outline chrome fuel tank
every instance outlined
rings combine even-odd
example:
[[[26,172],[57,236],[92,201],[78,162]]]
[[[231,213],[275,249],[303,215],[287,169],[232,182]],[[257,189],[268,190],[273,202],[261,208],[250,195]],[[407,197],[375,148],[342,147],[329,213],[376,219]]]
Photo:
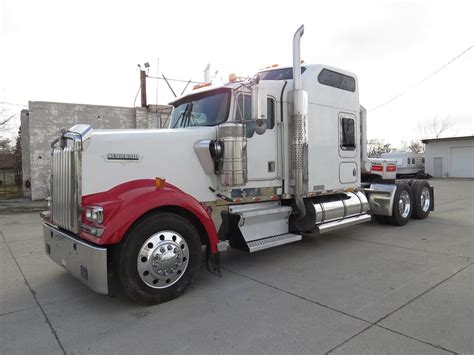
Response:
[[[335,221],[342,220],[347,218],[359,216],[367,213],[369,209],[369,204],[365,195],[361,192],[348,192],[328,197],[331,200],[305,199],[306,215],[303,219],[294,222],[296,227],[300,231],[310,231],[322,224]]]

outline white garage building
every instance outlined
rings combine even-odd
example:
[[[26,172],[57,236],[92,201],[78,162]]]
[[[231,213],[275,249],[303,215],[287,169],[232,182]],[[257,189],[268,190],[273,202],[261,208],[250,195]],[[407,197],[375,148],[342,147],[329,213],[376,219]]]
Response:
[[[421,140],[425,145],[425,172],[435,177],[442,177],[447,178],[451,177],[470,178],[474,178],[474,136],[464,136],[460,137],[438,138]]]

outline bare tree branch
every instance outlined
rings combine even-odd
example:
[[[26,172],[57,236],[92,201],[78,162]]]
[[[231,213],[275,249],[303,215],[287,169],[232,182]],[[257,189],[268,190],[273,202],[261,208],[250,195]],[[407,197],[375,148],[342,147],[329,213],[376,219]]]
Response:
[[[381,156],[381,154],[390,152],[394,151],[390,143],[386,143],[380,140],[376,139],[372,139],[368,141],[367,146],[368,157],[373,158],[377,158]]]
[[[444,118],[439,118],[437,116],[427,121],[419,122],[417,128],[421,139],[432,138],[439,138],[442,134],[448,130],[453,126],[453,122],[451,121],[449,116]]]
[[[417,141],[411,141],[411,142],[408,146],[408,151],[410,151],[414,153],[424,153],[424,146],[421,142]]]

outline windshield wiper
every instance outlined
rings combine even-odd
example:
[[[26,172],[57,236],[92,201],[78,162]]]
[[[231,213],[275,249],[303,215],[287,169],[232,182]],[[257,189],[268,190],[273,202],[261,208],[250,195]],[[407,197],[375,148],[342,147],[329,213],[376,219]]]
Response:
[[[184,122],[183,127],[187,127],[189,126],[191,122],[191,118],[193,106],[193,104],[191,101],[186,108],[186,109],[184,112]]]
[[[187,104],[185,109],[178,117],[178,118],[172,128],[177,128],[180,121],[183,120],[182,125],[183,123],[182,127],[186,127],[186,122],[187,124],[188,117],[190,117],[192,110],[192,106],[193,106],[192,102],[191,102]]]

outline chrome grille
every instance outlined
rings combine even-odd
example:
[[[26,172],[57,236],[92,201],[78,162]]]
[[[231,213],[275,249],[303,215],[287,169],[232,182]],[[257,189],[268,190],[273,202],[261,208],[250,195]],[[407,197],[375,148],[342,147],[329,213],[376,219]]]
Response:
[[[79,232],[81,190],[80,181],[80,149],[75,148],[75,141],[68,141],[72,144],[64,147],[58,146],[54,147],[52,153],[52,166],[51,189],[52,198],[51,203],[51,214],[53,223],[60,227],[76,233]]]

